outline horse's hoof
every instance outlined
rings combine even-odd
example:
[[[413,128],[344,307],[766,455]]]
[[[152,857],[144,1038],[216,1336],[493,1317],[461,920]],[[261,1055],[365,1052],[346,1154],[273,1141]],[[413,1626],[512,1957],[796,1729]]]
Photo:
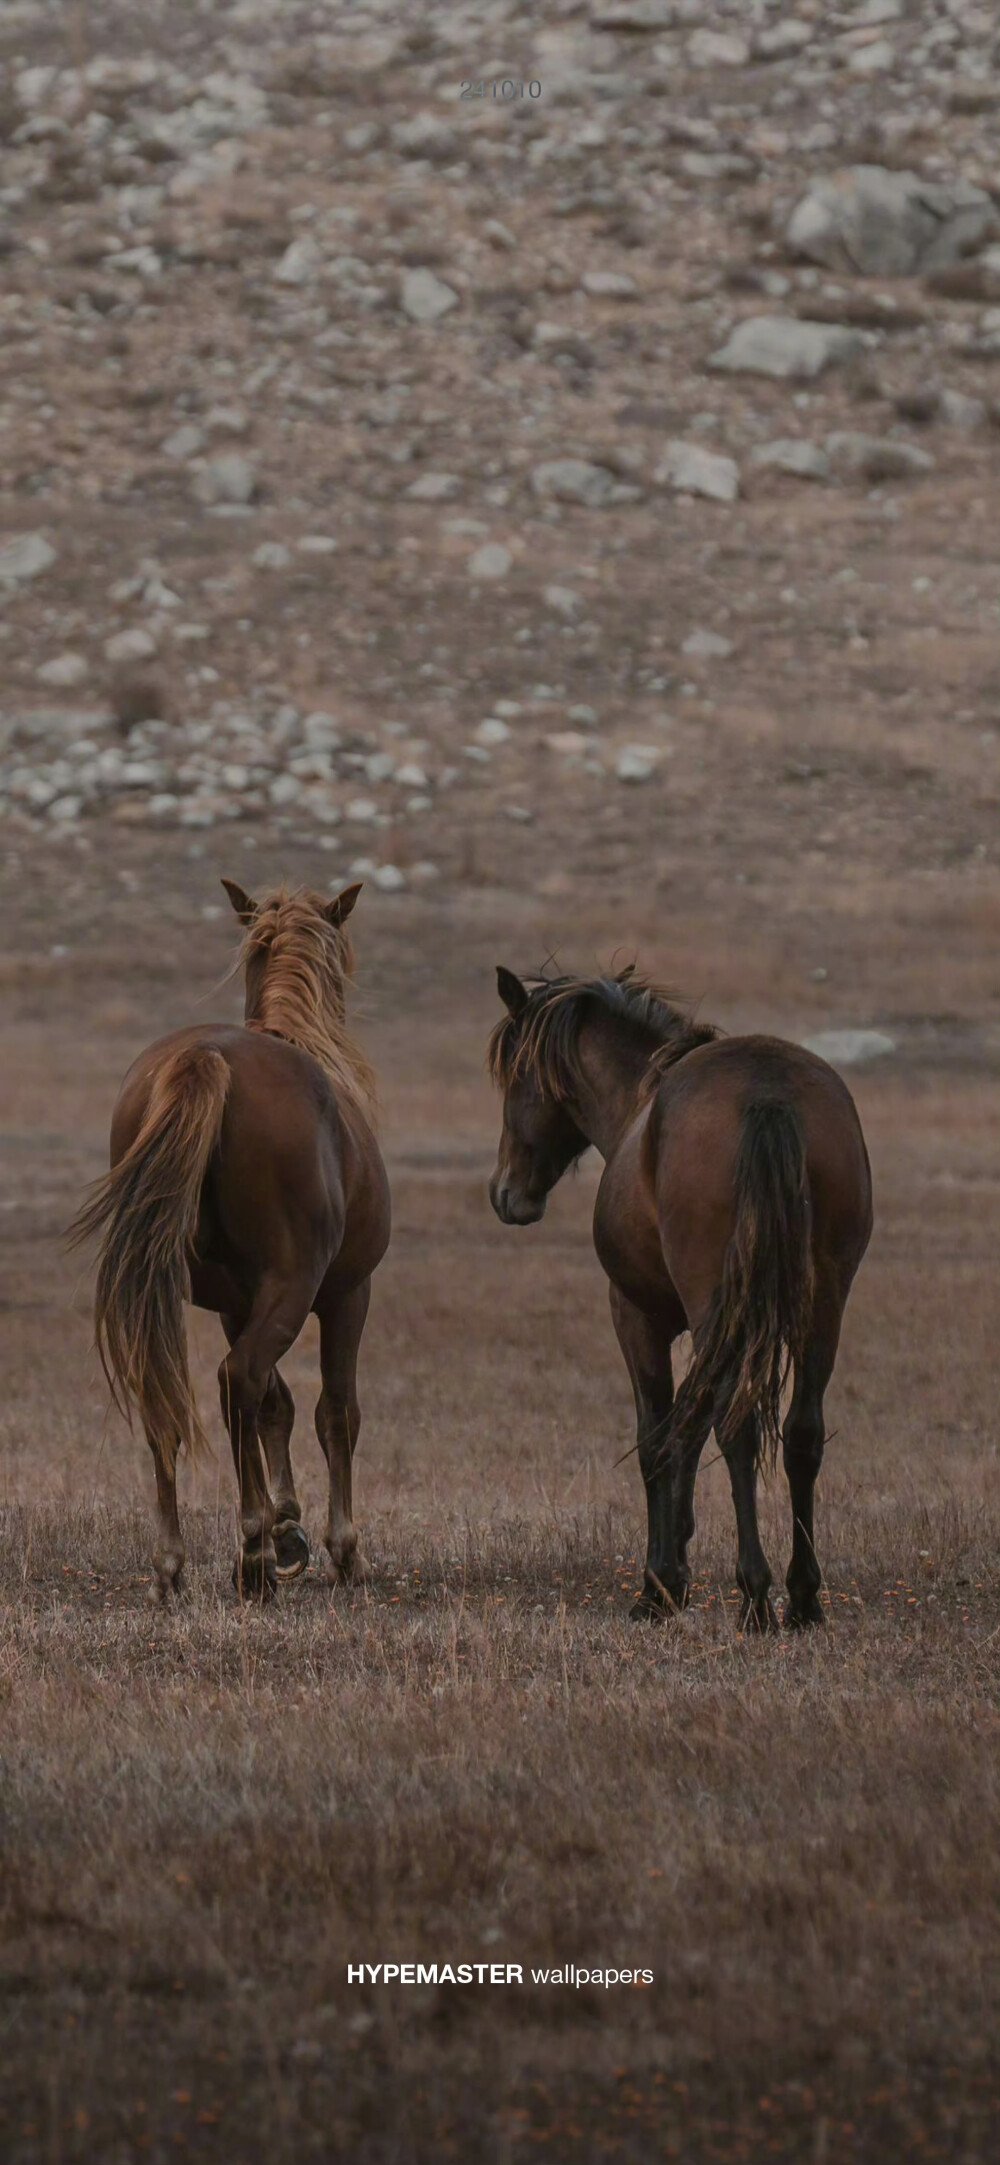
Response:
[[[297,1578],[307,1569],[310,1556],[309,1543],[301,1526],[297,1521],[288,1520],[275,1526],[273,1530],[277,1579],[282,1582]]]
[[[169,1574],[157,1574],[147,1587],[146,1599],[151,1607],[164,1610],[185,1600],[186,1592],[179,1567],[176,1572]]]
[[[362,1586],[367,1582],[370,1568],[367,1560],[359,1548],[355,1548],[341,1558],[335,1558],[327,1554],[326,1561],[326,1575],[330,1587]]]
[[[810,1595],[796,1604],[790,1600],[785,1606],[783,1614],[783,1627],[787,1630],[804,1631],[816,1627],[826,1627],[826,1616],[817,1596]]]
[[[261,1556],[260,1552],[253,1553],[239,1552],[233,1566],[233,1585],[240,1598],[245,1601],[267,1602],[273,1597],[277,1589],[277,1572],[273,1558]]]
[[[770,1598],[754,1601],[748,1598],[744,1602],[738,1628],[741,1633],[754,1634],[763,1634],[778,1631],[778,1620]]]
[[[654,1595],[643,1593],[636,1599],[629,1612],[629,1623],[662,1623],[669,1612],[662,1600]]]

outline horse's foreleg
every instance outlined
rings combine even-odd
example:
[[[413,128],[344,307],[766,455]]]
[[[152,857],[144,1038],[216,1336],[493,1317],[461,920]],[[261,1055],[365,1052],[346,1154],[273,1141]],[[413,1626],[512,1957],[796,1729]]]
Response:
[[[157,1540],[154,1552],[154,1578],[150,1590],[152,1600],[162,1602],[180,1589],[185,1552],[179,1521],[176,1488],[176,1451],[179,1446],[179,1437],[171,1460],[166,1456],[147,1430],[147,1440],[153,1453],[157,1495]]]
[[[675,1468],[667,1445],[673,1401],[670,1327],[644,1314],[613,1285],[610,1292],[613,1323],[629,1372],[636,1408],[638,1453],[647,1502],[647,1547],[643,1588],[631,1611],[632,1621],[656,1619],[686,1606],[689,1581],[685,1554],[687,1531],[680,1542],[675,1501]]]
[[[833,1369],[839,1335],[840,1312],[830,1314],[811,1335],[800,1372],[796,1373],[793,1397],[783,1431],[783,1460],[789,1487],[793,1518],[792,1555],[786,1579],[789,1597],[784,1620],[793,1629],[825,1621],[819,1598],[821,1574],[814,1546],[814,1488],[822,1461],[825,1438],[823,1397]]]
[[[361,1422],[356,1387],[357,1356],[370,1298],[370,1280],[348,1294],[332,1294],[317,1307],[320,1322],[322,1391],[316,1410],[317,1433],[329,1467],[329,1505],[325,1540],[331,1584],[363,1582],[368,1567],[357,1545],[352,1502],[352,1462]]]
[[[777,1620],[769,1598],[771,1571],[760,1540],[756,1504],[758,1431],[752,1416],[742,1423],[736,1433],[722,1448],[729,1472],[738,1532],[737,1583],[743,1598],[739,1629],[771,1630],[776,1628]]]

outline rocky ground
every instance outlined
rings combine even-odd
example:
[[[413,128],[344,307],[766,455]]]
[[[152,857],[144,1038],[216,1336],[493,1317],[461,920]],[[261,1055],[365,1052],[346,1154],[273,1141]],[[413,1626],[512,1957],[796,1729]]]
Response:
[[[995,746],[996,600],[988,569],[990,480],[999,463],[1000,238],[995,15],[985,5],[871,0],[855,10],[660,4],[463,9],[282,8],[256,2],[194,15],[154,9],[5,10],[0,244],[3,268],[0,807],[7,832],[105,848],[108,822],[206,831],[228,823],[325,848],[332,878],[363,868],[385,889],[494,874],[550,879],[585,860],[612,872],[638,839],[655,880],[670,839],[716,841],[754,805],[764,865],[779,832],[884,864],[888,836],[922,863],[975,863],[994,840],[981,786]]]

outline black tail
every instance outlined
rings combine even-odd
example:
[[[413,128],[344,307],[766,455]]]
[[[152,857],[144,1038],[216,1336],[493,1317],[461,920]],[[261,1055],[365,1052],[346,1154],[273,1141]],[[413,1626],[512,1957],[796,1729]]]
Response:
[[[717,1440],[723,1448],[749,1416],[757,1422],[756,1462],[774,1465],[780,1434],[781,1395],[791,1362],[802,1360],[811,1317],[813,1289],[810,1200],[803,1133],[796,1109],[786,1101],[763,1097],[748,1104],[743,1115],[735,1169],[735,1224],[724,1257],[722,1277],[706,1320],[696,1336],[693,1362],[679,1391],[666,1442],[671,1449],[714,1421]]]

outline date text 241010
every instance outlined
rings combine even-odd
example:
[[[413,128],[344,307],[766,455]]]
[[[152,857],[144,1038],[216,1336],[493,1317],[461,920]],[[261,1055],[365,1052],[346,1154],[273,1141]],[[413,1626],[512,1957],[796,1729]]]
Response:
[[[493,97],[494,100],[512,100],[526,96],[537,99],[542,95],[541,81],[518,82],[508,78],[491,82],[470,80],[460,83],[460,99]]]

